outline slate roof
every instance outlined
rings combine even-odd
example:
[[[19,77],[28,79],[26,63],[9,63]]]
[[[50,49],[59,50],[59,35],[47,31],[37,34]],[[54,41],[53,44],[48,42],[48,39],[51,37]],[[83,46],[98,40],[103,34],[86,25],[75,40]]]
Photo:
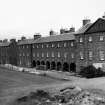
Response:
[[[19,43],[18,41],[18,45],[31,44],[33,44],[31,43],[35,40],[33,39],[27,39],[23,40],[22,39]]]
[[[92,24],[93,23],[89,23],[83,26],[74,33],[76,34],[81,34],[85,33],[85,32]]]
[[[0,46],[5,46],[5,47],[10,45],[10,42],[2,42],[1,41]]]
[[[38,43],[51,42],[61,41],[70,40],[74,40],[75,39],[74,32],[72,33],[67,33],[59,35],[53,35],[51,36],[38,38],[38,39],[33,41],[32,43]]]

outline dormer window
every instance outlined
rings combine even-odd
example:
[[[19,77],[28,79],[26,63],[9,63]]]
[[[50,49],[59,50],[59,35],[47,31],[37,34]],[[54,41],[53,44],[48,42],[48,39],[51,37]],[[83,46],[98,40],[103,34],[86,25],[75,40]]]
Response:
[[[104,40],[104,36],[100,36],[100,41],[103,41]]]
[[[92,38],[93,37],[89,36],[89,42],[92,42]]]

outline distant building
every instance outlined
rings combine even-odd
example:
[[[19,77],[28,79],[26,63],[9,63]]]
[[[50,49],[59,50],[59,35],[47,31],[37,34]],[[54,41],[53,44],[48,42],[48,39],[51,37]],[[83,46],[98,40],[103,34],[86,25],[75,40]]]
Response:
[[[0,63],[3,64],[9,63],[12,64],[24,67],[32,67],[45,66],[47,70],[52,70],[76,72],[79,72],[82,67],[90,65],[94,65],[96,67],[105,67],[105,18],[103,17],[98,19],[93,23],[88,19],[84,19],[83,22],[83,26],[78,30],[76,32],[74,27],[73,27],[68,30],[64,29],[60,29],[60,33],[61,34],[57,35],[51,29],[50,34],[48,37],[41,37],[41,35],[39,33],[35,34],[33,39],[27,39],[24,37],[22,37],[17,43],[13,38],[12,40],[8,42],[7,40],[1,41],[0,42]]]

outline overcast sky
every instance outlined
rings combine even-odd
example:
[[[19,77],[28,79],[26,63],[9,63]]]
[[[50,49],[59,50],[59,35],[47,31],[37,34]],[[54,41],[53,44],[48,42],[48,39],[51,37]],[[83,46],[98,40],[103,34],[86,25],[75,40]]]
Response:
[[[81,26],[82,26],[82,21],[84,18],[88,18],[92,20],[94,22],[97,18],[102,17],[105,11],[105,0],[0,0],[0,39],[9,38],[7,39],[14,38],[19,38],[24,35],[25,36],[28,38],[33,36],[34,33],[40,33],[43,35],[41,36],[46,36],[49,34],[49,30],[51,29],[58,32],[60,28],[69,28],[72,26],[73,26],[77,29],[76,30]]]

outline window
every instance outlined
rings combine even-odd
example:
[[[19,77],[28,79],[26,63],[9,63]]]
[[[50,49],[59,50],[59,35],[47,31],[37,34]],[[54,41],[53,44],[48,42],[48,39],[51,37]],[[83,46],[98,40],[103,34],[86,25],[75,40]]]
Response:
[[[60,52],[58,52],[58,57],[60,57]]]
[[[23,48],[24,50],[24,45]]]
[[[39,48],[38,44],[36,47]]]
[[[21,56],[21,53],[18,55]]]
[[[72,53],[71,56],[71,58],[74,58],[74,53]]]
[[[34,44],[33,47],[34,49]]]
[[[28,44],[27,47],[28,49]]]
[[[64,53],[64,58],[67,58],[67,52]]]
[[[35,53],[33,53],[33,57],[35,57]]]
[[[99,51],[99,56],[100,60],[104,60],[104,51]]]
[[[27,55],[28,56],[29,56],[28,52]]]
[[[74,46],[74,44],[75,43],[71,42],[71,46]]]
[[[20,61],[20,66],[22,63],[20,59]]]
[[[24,52],[23,55],[24,56],[25,56]]]
[[[42,53],[42,57],[44,57],[44,53]]]
[[[81,37],[80,36],[79,42],[83,42],[83,38]]]
[[[91,51],[89,51],[89,60],[92,60],[93,54],[93,52]]]
[[[54,52],[52,52],[52,57],[54,57]]]
[[[37,53],[37,57],[39,57],[39,53]]]
[[[52,44],[52,49],[54,46],[54,44]]]
[[[47,49],[49,46],[47,43],[46,45]]]
[[[59,42],[57,45],[58,49],[60,46]]]
[[[100,41],[103,41],[104,40],[104,36],[100,36]]]
[[[48,51],[47,53],[47,57],[49,57]]]
[[[64,46],[65,47],[67,47],[67,43],[65,41]]]
[[[84,59],[83,54],[83,52],[80,52],[80,59]]]
[[[89,36],[89,42],[92,42],[92,38],[93,37]]]
[[[42,43],[42,49],[44,47]]]

